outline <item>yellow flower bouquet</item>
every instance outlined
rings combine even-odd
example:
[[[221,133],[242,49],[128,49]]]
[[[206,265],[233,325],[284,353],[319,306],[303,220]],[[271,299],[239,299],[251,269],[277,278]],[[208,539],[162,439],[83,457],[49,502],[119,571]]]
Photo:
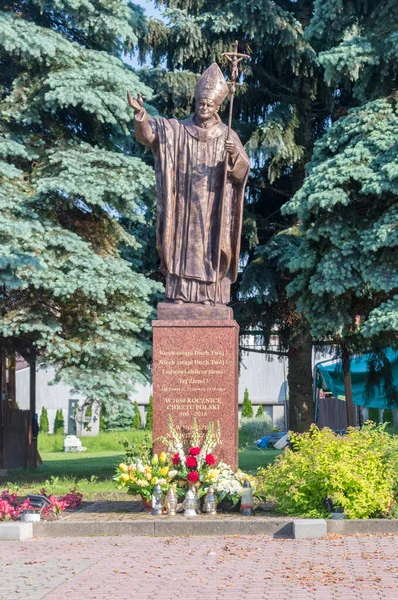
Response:
[[[139,495],[149,502],[155,485],[159,483],[165,493],[177,474],[177,471],[173,467],[170,458],[171,457],[163,452],[160,455],[154,454],[150,461],[145,461],[139,458],[132,464],[120,463],[116,470],[116,475],[112,478],[119,484],[119,488],[127,488],[128,493],[134,495]]]

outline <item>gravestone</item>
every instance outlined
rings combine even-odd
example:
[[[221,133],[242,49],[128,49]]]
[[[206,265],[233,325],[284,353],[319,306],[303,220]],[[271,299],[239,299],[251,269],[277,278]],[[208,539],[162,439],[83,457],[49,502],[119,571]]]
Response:
[[[172,416],[175,427],[181,433],[183,438],[188,437],[195,417],[202,432],[206,432],[208,423],[219,421],[221,430],[221,444],[214,451],[217,460],[222,460],[236,470],[238,463],[238,341],[239,327],[232,317],[232,310],[225,306],[176,305],[171,303],[161,303],[158,307],[158,319],[153,323],[153,437],[155,441],[155,450],[159,452],[163,449],[163,444],[155,440],[160,436],[168,436],[168,414]]]
[[[82,446],[81,440],[74,435],[67,435],[64,440],[64,443],[63,448],[64,452],[80,452],[86,450],[86,447]]]

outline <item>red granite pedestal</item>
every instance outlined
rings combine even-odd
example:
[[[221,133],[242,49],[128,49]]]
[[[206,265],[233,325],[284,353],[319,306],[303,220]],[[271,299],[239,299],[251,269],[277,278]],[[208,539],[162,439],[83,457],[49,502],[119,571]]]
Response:
[[[195,416],[201,430],[205,432],[209,422],[220,421],[222,442],[214,451],[217,460],[223,460],[234,469],[238,469],[238,341],[239,325],[230,316],[232,311],[226,307],[206,307],[198,314],[191,311],[189,306],[174,305],[170,308],[163,305],[158,310],[158,320],[152,322],[153,328],[153,436],[154,440],[160,436],[168,436],[168,415],[171,414],[174,424],[185,438],[190,434]],[[162,443],[155,441],[155,450],[159,452],[164,449]]]

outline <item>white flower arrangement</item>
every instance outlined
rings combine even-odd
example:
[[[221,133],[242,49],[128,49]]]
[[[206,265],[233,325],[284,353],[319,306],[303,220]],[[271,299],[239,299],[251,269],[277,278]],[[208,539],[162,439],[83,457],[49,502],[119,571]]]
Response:
[[[170,438],[163,437],[159,438],[165,445],[169,452],[179,455],[181,464],[185,465],[187,456],[185,450],[191,447],[196,447],[200,448],[200,452],[197,458],[198,468],[199,470],[204,466],[205,460],[207,455],[212,453],[214,449],[221,441],[221,433],[219,421],[215,423],[211,422],[207,423],[207,430],[205,436],[201,435],[196,418],[193,419],[193,429],[189,441],[184,443],[180,433],[176,429],[171,415],[169,415],[169,426]]]
[[[239,470],[235,474],[233,471],[227,464],[220,462],[216,468],[209,470],[205,484],[206,490],[211,485],[213,488],[220,501],[224,500],[230,500],[235,504],[238,502],[242,494],[244,480],[248,479],[254,492],[256,491],[255,478]]]

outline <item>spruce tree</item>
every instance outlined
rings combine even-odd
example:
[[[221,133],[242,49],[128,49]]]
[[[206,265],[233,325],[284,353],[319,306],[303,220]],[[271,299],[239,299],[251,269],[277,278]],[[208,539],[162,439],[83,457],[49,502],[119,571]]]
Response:
[[[341,115],[322,138],[317,141],[304,185],[284,208],[286,214],[294,215],[301,222],[300,233],[302,242],[298,250],[290,256],[289,268],[295,276],[288,289],[291,296],[297,299],[297,308],[308,317],[313,335],[333,340],[347,347],[351,352],[372,350],[368,368],[367,398],[371,399],[373,389],[381,386],[390,404],[398,403],[398,392],[394,386],[386,346],[397,347],[398,309],[398,238],[396,231],[398,208],[397,163],[398,128],[398,107],[396,54],[398,50],[398,4],[392,0],[367,3],[331,3],[340,6],[332,25],[331,16],[320,1],[315,3],[315,12],[308,33],[317,44],[323,44],[325,50],[318,56],[327,80],[334,89],[352,89],[352,108]]]
[[[101,406],[100,413],[100,423],[99,428],[100,426],[100,432],[102,432],[106,430],[107,428],[107,418],[105,408],[102,404]]]
[[[262,404],[260,404],[257,410],[256,414],[256,418],[261,416],[264,415],[264,409]]]
[[[166,115],[192,109],[191,79],[233,46],[233,39],[241,40],[241,50],[252,53],[234,104],[234,125],[252,156],[252,170],[248,185],[242,261],[247,263],[236,289],[234,310],[244,332],[250,327],[263,332],[265,341],[276,325],[288,363],[290,427],[298,432],[307,429],[313,420],[311,361],[312,343],[327,338],[345,345],[349,351],[373,347],[368,394],[382,381],[390,403],[398,401],[383,347],[396,344],[396,332],[398,328],[395,225],[397,117],[397,1],[347,2],[340,0],[226,0],[160,0],[168,9],[168,23],[148,22],[147,42],[157,69],[146,74],[147,80],[156,91],[159,107]],[[305,170],[317,141],[307,180]],[[159,67],[162,58],[167,60],[167,73]],[[285,212],[280,208],[294,196]]]
[[[47,409],[43,406],[41,412],[39,425],[41,434],[42,433],[48,433],[49,431],[49,423]]]
[[[128,402],[120,406],[114,406],[107,411],[106,416],[106,430],[130,430],[132,426],[132,421],[134,413],[132,404],[129,400]]]
[[[244,394],[244,399],[242,405],[241,417],[248,417],[250,418],[253,417],[254,413],[253,408],[251,401],[249,397],[248,389],[246,387]]]
[[[377,424],[380,422],[380,410],[377,408],[372,408],[372,407],[368,409],[368,419],[373,422]]]
[[[141,428],[141,417],[137,401],[135,401],[134,404],[134,410],[132,422],[132,428],[136,430],[142,429]]]
[[[56,412],[53,429],[53,433],[56,434],[60,433],[63,434],[65,425],[62,409],[58,409]]]
[[[25,356],[38,355],[40,363],[55,365],[59,377],[81,391],[88,399],[110,404],[126,401],[135,381],[145,382],[150,357],[149,328],[152,295],[160,287],[142,274],[147,245],[152,246],[154,181],[153,170],[139,158],[134,139],[130,132],[133,115],[126,102],[126,90],[150,98],[152,92],[121,59],[125,52],[129,52],[145,29],[142,9],[121,0],[104,0],[87,4],[84,0],[67,1],[13,0],[2,5],[0,16],[0,237],[1,244],[0,342]]]
[[[383,411],[382,422],[384,423],[388,423],[390,426],[393,425],[393,413],[392,409],[384,409]]]
[[[151,395],[150,394],[148,408],[147,410],[146,417],[145,429],[150,431],[152,430],[153,422],[153,396]]]

